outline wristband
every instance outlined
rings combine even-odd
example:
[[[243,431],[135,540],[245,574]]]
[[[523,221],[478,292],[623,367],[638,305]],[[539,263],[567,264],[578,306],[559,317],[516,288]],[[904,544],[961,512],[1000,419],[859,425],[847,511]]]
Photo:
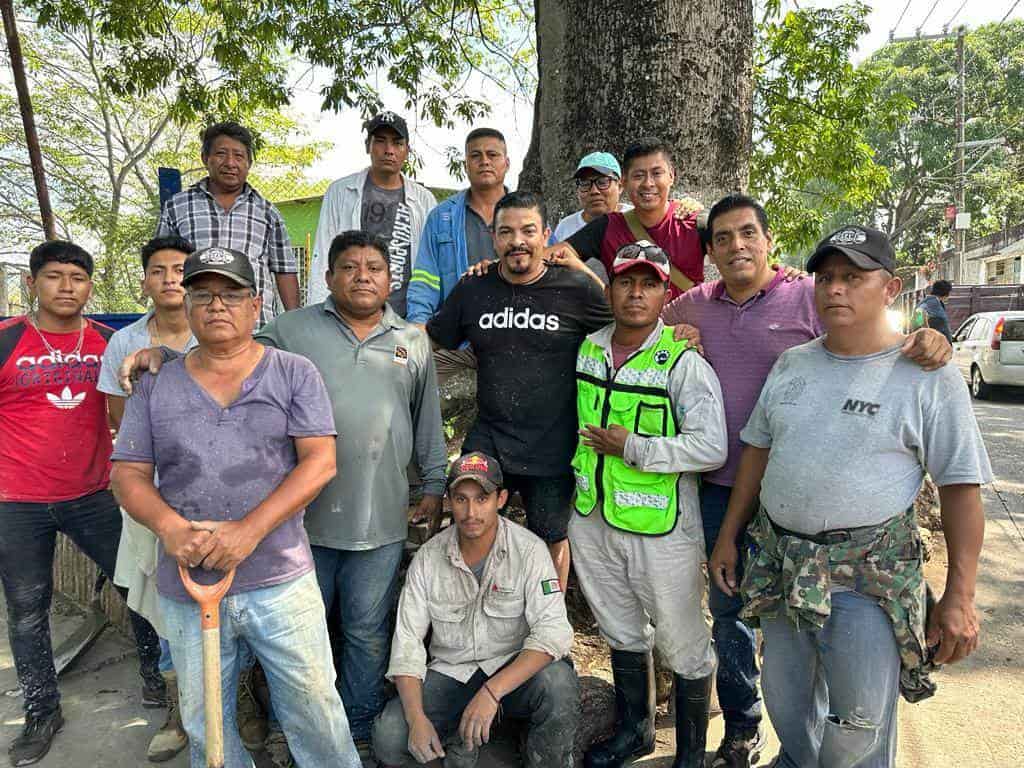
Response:
[[[500,706],[500,702],[498,698],[494,694],[492,690],[489,687],[486,681],[485,681],[482,686],[487,692],[494,701],[496,705]]]

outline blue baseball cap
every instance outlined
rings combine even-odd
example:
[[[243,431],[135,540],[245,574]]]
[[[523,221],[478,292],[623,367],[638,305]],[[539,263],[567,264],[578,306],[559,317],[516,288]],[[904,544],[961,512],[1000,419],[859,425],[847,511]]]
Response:
[[[621,168],[619,163],[613,154],[606,152],[592,152],[583,157],[580,161],[574,174],[574,178],[578,177],[582,171],[589,169],[594,170],[603,175],[616,178],[617,179],[621,178]]]

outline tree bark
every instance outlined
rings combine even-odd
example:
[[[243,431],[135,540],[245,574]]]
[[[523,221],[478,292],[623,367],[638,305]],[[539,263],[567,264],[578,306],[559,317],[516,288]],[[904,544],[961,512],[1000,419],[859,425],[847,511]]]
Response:
[[[753,81],[752,66],[754,25],[751,0],[650,0],[646,2],[579,0],[535,0],[539,73],[532,140],[520,179],[520,188],[540,191],[548,203],[552,222],[578,207],[571,175],[580,156],[600,148],[621,155],[627,144],[640,136],[657,136],[676,148],[676,193],[690,193],[708,205],[726,192],[747,189],[751,143]]]
[[[54,216],[50,202],[42,156],[37,134],[33,109],[25,72],[24,64],[12,0],[0,0],[0,12],[5,30],[13,78],[18,98],[29,158],[35,185],[45,239],[53,241],[56,237]]]

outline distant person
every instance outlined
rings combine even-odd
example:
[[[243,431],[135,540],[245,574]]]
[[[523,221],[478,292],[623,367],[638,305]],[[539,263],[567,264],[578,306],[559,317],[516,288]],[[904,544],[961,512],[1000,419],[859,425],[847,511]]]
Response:
[[[453,509],[453,524],[420,548],[409,567],[401,596],[388,673],[398,692],[374,724],[374,753],[384,768],[422,764],[436,765],[447,757],[446,765],[476,765],[478,752],[504,714],[527,722],[523,753],[525,768],[567,768],[572,765],[574,739],[580,715],[578,679],[568,656],[573,640],[563,593],[544,543],[530,532],[498,515],[508,496],[497,459],[479,452],[464,455],[453,463],[448,476],[448,495]],[[424,644],[430,634],[429,654]]]
[[[274,317],[278,297],[286,311],[299,306],[298,264],[281,213],[246,181],[255,157],[252,134],[248,129],[234,122],[223,122],[209,126],[202,134],[201,158],[208,175],[188,188],[174,195],[163,207],[156,234],[159,238],[172,235],[185,239],[198,249],[214,246],[242,251],[250,259],[256,279],[256,292],[264,300],[257,328]]]
[[[123,517],[109,488],[111,444],[105,397],[97,388],[102,356],[114,331],[82,315],[92,291],[93,257],[81,247],[66,241],[50,241],[35,247],[30,254],[28,284],[35,310],[0,324],[0,570],[6,602],[10,646],[24,702],[24,727],[8,748],[12,766],[32,765],[46,756],[55,735],[64,725],[53,654],[49,613],[53,591],[54,550],[58,531],[63,533],[113,581]],[[167,689],[158,669],[161,645],[152,625],[134,611],[129,611],[143,678],[142,702],[145,707],[164,707]]]
[[[940,332],[952,343],[952,338],[946,306],[952,291],[952,282],[945,280],[937,280],[931,287],[930,295],[926,296],[918,305],[916,309],[922,311],[925,325]]]
[[[436,198],[427,188],[404,175],[402,171],[409,154],[409,131],[405,120],[394,112],[382,111],[364,123],[366,151],[370,159],[369,167],[335,181],[329,186],[323,199],[312,257],[305,306],[319,304],[328,296],[328,290],[324,275],[329,271],[328,256],[333,239],[344,232],[359,230],[380,237],[387,245],[387,254],[390,266],[390,292],[388,303],[401,318],[407,315],[406,293],[428,214],[436,205]]]

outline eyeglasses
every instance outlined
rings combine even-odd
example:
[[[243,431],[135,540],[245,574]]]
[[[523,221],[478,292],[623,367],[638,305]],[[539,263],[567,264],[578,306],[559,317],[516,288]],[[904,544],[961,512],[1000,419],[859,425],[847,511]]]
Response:
[[[187,296],[192,304],[198,306],[206,306],[211,304],[215,298],[219,298],[225,307],[239,307],[247,300],[252,298],[253,294],[250,290],[231,290],[220,292],[215,292],[202,289],[187,292]]]
[[[604,175],[591,178],[579,178],[575,179],[576,188],[581,191],[588,191],[595,186],[598,190],[603,191],[607,190],[615,179]]]

